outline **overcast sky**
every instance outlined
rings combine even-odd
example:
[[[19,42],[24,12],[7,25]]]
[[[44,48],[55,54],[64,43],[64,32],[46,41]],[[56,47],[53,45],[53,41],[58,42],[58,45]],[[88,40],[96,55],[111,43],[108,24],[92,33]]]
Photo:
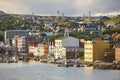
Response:
[[[103,15],[108,15],[115,14],[113,15],[120,14],[120,0],[0,0],[0,10],[2,10],[7,13],[27,14],[32,14],[33,11],[35,13],[33,14],[48,15],[57,15],[57,11],[59,10],[60,14],[64,13],[64,15],[71,16],[83,16],[83,14],[88,15],[90,11],[91,13],[91,15],[100,15],[105,14]]]

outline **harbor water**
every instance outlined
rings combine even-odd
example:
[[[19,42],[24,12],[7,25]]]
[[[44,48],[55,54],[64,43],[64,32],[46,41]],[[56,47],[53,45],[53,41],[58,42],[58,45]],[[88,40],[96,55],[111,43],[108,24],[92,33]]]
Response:
[[[120,80],[120,70],[104,70],[94,69],[91,67],[67,67],[69,68],[63,67],[58,67],[52,64],[48,64],[36,63],[9,63],[11,64],[5,63],[0,63],[0,80]]]

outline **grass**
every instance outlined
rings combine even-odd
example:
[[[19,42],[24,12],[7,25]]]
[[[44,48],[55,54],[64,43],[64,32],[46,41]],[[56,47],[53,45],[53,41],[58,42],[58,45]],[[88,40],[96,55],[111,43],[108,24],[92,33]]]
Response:
[[[113,20],[108,20],[103,23],[106,25],[110,23],[110,22],[114,22],[116,24],[120,23],[120,19],[111,19]]]

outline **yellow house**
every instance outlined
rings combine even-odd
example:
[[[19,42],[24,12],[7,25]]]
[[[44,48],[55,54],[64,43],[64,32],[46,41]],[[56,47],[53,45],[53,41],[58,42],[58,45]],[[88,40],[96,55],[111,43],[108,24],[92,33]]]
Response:
[[[96,42],[90,41],[85,41],[84,48],[84,61],[89,62],[94,62],[96,60],[100,60],[104,58],[104,55],[105,49],[110,47],[110,44],[106,42],[100,41]]]

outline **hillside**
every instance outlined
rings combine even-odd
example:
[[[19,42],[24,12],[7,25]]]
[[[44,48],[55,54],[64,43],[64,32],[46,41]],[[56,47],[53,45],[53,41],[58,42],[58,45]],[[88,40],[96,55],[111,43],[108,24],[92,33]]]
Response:
[[[6,12],[0,11],[0,15],[4,15],[5,13]]]

